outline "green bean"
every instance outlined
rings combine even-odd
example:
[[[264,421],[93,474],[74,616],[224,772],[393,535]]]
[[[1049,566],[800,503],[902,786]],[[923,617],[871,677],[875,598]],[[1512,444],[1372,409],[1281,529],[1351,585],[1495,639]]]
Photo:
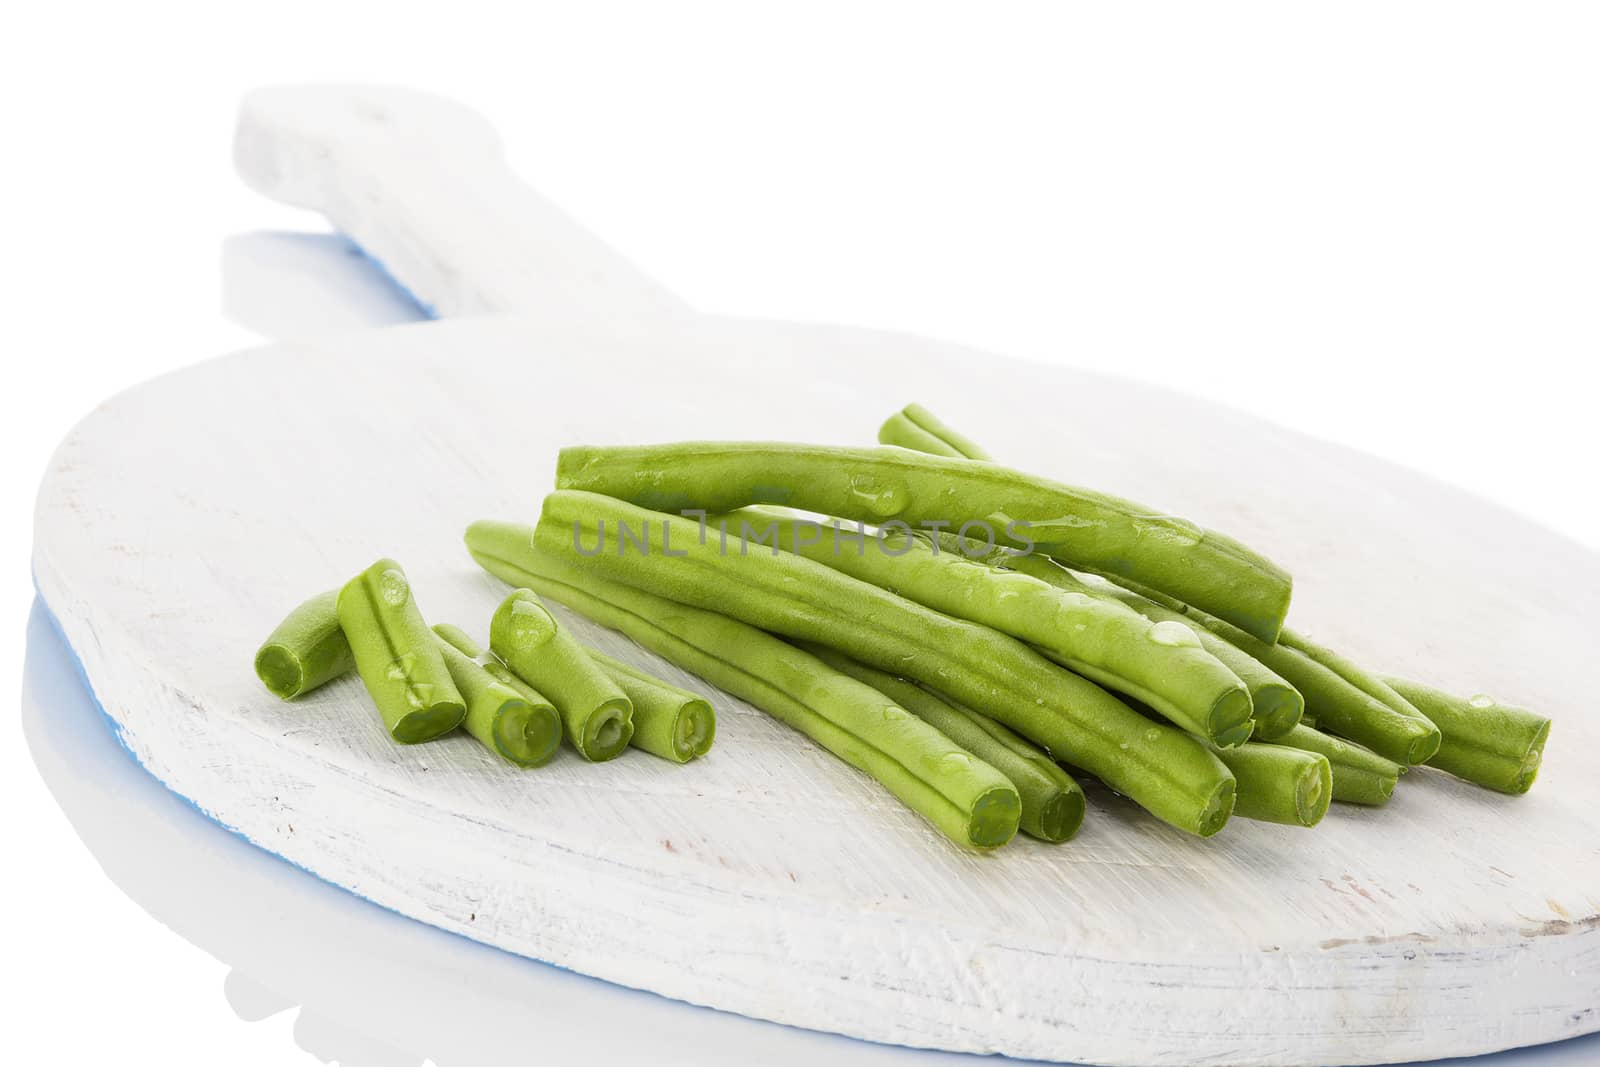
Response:
[[[993,458],[979,446],[943,422],[921,404],[912,403],[887,419],[878,432],[878,440],[881,444],[898,446],[929,454],[960,457],[987,462]]]
[[[1263,743],[1280,745],[1323,755],[1330,763],[1332,774],[1332,800],[1341,802],[1380,807],[1388,802],[1405,767],[1353,743],[1341,740],[1301,724],[1281,736]]]
[[[688,443],[658,446],[563,449],[558,460],[557,487],[598,492],[657,510],[723,512],[751,504],[772,503],[866,522],[961,526],[970,522],[988,523],[997,538],[1013,546],[1032,546],[1086,570],[1126,576],[1205,609],[1269,641],[1275,640],[1288,607],[1292,584],[1288,573],[1232,539],[1120,499],[1036,478],[998,465],[959,458],[931,456],[897,448],[858,448],[752,443]]]
[[[1290,747],[1266,744],[1248,744],[1235,749],[1217,750],[1218,756],[1233,774],[1237,782],[1235,813],[1245,818],[1306,827],[1316,826],[1326,814],[1332,794],[1332,774],[1329,760],[1323,755]]]
[[[874,779],[957,844],[983,849],[998,847],[1015,835],[1022,805],[1016,790],[996,769],[966,753],[932,727],[891,704],[882,694],[822,663],[809,653],[745,623],[605,579],[568,559],[533,550],[530,527],[479,521],[467,530],[467,543],[475,559],[491,573],[510,583],[530,587],[605,626],[620,631],[644,647],[790,726]]]
[[[1086,800],[1080,785],[1045,753],[999,723],[968,708],[950,702],[912,682],[862,664],[828,647],[806,642],[800,645],[827,665],[866,684],[926,722],[966,750],[997,769],[1016,787],[1021,800],[1021,830],[1030,836],[1050,842],[1066,841],[1076,834],[1086,811]]]
[[[558,492],[548,495],[534,536],[536,547],[558,558],[581,559],[585,570],[684,603],[711,609],[781,635],[831,646],[867,664],[924,683],[1004,723],[1061,759],[1082,767],[1170,824],[1204,837],[1221,829],[1231,808],[1232,776],[1200,742],[1179,730],[1149,722],[1094,684],[1058,667],[1015,639],[940,613],[806,559],[786,553],[747,555],[744,541],[738,551],[721,551],[717,543],[697,544],[697,525],[684,519],[648,512],[618,500],[583,492]],[[620,522],[635,531],[655,531],[662,539],[657,552],[599,551],[592,555],[580,546],[602,538],[603,523],[618,531]],[[505,539],[513,549],[520,533],[514,529]]]
[[[1403,679],[1388,676],[1385,681],[1438,725],[1443,740],[1428,764],[1471,782],[1502,793],[1519,796],[1529,791],[1538,775],[1551,720],[1518,707],[1501,704],[1483,695],[1464,699]]]
[[[590,659],[586,651],[529,589],[517,589],[507,596],[492,617],[489,646],[511,671],[539,692],[547,694],[561,716],[567,739],[583,757],[595,763],[613,759],[626,749],[633,731],[631,701],[619,686]]]
[[[329,590],[300,604],[275,628],[257,652],[254,663],[257,675],[269,691],[284,700],[292,699],[350,671],[356,665],[349,644],[339,624],[337,609],[338,590]]]
[[[633,732],[630,745],[675,763],[683,763],[707,753],[712,746],[716,723],[714,710],[708,701],[654,677],[632,665],[616,659],[592,647],[586,647],[589,657],[628,695],[633,707]]]
[[[875,536],[752,508],[710,520],[714,525],[767,538],[775,533],[777,545],[834,570],[891,591],[939,612],[986,626],[1037,646],[1047,657],[1106,688],[1135,697],[1181,728],[1221,745],[1240,745],[1250,736],[1251,698],[1240,679],[1202,648],[1192,632],[1183,625],[1152,623],[1132,612],[1079,593],[1065,591],[1025,574],[1007,572],[941,548],[930,538],[899,530],[882,531]]]
[[[433,626],[447,668],[467,706],[463,725],[467,732],[490,750],[519,765],[536,766],[550,760],[559,746],[564,728],[555,707],[539,693],[520,681],[502,664],[457,627],[441,624]]]
[[[1289,681],[1304,696],[1306,712],[1315,717],[1318,729],[1357,742],[1384,757],[1407,766],[1424,762],[1434,755],[1440,743],[1440,730],[1426,719],[1396,708],[1372,696],[1330,667],[1285,644],[1268,645],[1221,620],[1191,609],[1189,617],[1239,648]]]
[[[1323,665],[1372,698],[1403,714],[1428,722],[1427,717],[1380,677],[1366,670],[1334,651],[1313,642],[1305,635],[1285,628],[1280,636],[1280,643]]]
[[[466,708],[448,670],[436,640],[419,611],[409,581],[397,561],[382,558],[347,583],[337,594],[336,609],[339,623],[348,640],[357,669],[393,739],[406,744],[424,742],[453,730],[465,718]]]

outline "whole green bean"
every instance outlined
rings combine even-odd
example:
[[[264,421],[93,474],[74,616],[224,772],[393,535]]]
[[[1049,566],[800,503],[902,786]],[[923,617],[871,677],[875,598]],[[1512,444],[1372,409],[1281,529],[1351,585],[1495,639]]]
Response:
[[[345,585],[337,594],[336,609],[340,625],[349,642],[358,672],[393,738],[406,744],[424,742],[453,730],[465,718],[466,708],[445,663],[435,637],[420,614],[409,581],[398,563],[390,559],[380,559]]]
[[[1304,696],[1306,712],[1315,717],[1318,729],[1359,743],[1390,760],[1409,766],[1427,761],[1438,749],[1441,735],[1437,726],[1421,716],[1400,710],[1362,690],[1335,670],[1284,644],[1269,645],[1227,623],[1190,608],[1189,617],[1236,646],[1289,681]]]
[[[337,611],[338,590],[330,590],[306,601],[294,609],[272,632],[257,652],[254,662],[256,673],[268,690],[282,699],[288,700],[312,690],[353,669],[356,665],[349,644],[340,626]]]
[[[589,656],[627,694],[633,706],[633,732],[630,745],[675,763],[683,763],[707,753],[712,746],[716,723],[714,710],[708,701],[654,677],[632,665],[616,659],[592,647],[585,646]]]
[[[999,770],[1016,788],[1021,800],[1021,830],[1034,838],[1052,842],[1068,841],[1079,829],[1086,810],[1086,800],[1080,785],[1049,756],[1003,725],[968,708],[947,701],[912,682],[862,664],[830,648],[807,642],[800,645],[827,665],[866,684],[926,722],[976,757]]]
[[[491,671],[486,662],[494,658],[458,627],[441,624],[433,626],[447,668],[467,706],[463,725],[467,732],[490,750],[519,765],[536,766],[550,760],[559,746],[564,729],[555,707],[533,689],[517,680],[496,660],[492,661],[499,671]]]
[[[722,550],[713,539],[698,545],[696,523],[646,511],[615,499],[579,491],[549,494],[534,534],[536,547],[559,558],[581,559],[585,570],[674,600],[711,609],[782,635],[834,647],[870,665],[920,681],[1004,723],[1061,759],[1082,767],[1174,826],[1205,837],[1221,828],[1231,808],[1232,776],[1200,742],[1179,730],[1149,722],[1091,682],[1058,667],[1013,638],[939,613],[793,554]],[[580,547],[600,538],[601,523],[655,533],[663,550],[647,554],[631,551],[589,553]],[[514,528],[504,537],[511,547],[527,534]]]
[[[1235,813],[1245,818],[1306,827],[1316,826],[1326,814],[1332,794],[1332,774],[1329,760],[1321,754],[1290,747],[1266,744],[1248,744],[1235,749],[1217,750],[1218,756],[1233,774],[1237,782]]]
[[[548,696],[561,716],[569,742],[586,759],[598,763],[615,758],[627,748],[633,731],[631,701],[621,688],[591,660],[582,646],[560,625],[531,589],[517,589],[507,596],[492,617],[489,648],[523,681]]]
[[[1332,800],[1341,802],[1380,807],[1391,798],[1399,777],[1406,768],[1351,742],[1344,741],[1301,724],[1279,737],[1263,743],[1281,745],[1323,755],[1330,763],[1332,775]]]
[[[1250,736],[1251,698],[1240,678],[1202,648],[1191,630],[1181,625],[1153,623],[1128,610],[1079,593],[1065,591],[1026,574],[1005,571],[940,548],[933,539],[894,529],[875,536],[750,507],[708,520],[712,525],[769,539],[774,533],[779,547],[943,613],[986,626],[1036,646],[1045,656],[1106,688],[1135,697],[1181,728],[1223,746],[1241,744]]]
[[[1528,793],[1538,775],[1551,720],[1519,707],[1501,704],[1483,695],[1462,699],[1421,684],[1390,676],[1384,680],[1440,727],[1443,740],[1428,764],[1471,782],[1512,796]]]
[[[762,443],[689,443],[657,446],[563,448],[557,466],[557,488],[595,491],[656,510],[726,512],[749,504],[770,503],[879,524],[887,521],[958,528],[969,522],[988,523],[996,538],[1015,547],[1032,546],[1086,570],[1126,576],[1225,618],[1268,641],[1275,640],[1288,607],[1292,583],[1288,573],[1230,538],[1117,498],[1044,480],[993,464],[952,457],[931,456],[898,448],[854,448]]]
[[[912,403],[889,417],[877,433],[880,444],[898,446],[929,454],[960,457],[987,462],[993,458],[979,446],[940,420],[930,411],[919,404]]]
[[[1015,835],[1022,807],[1015,787],[997,771],[869,687],[828,667],[809,653],[745,623],[604,579],[570,559],[534,551],[528,527],[481,521],[470,526],[466,539],[476,561],[508,583],[530,587],[604,625],[622,632],[646,648],[813,739],[836,756],[872,777],[957,844],[983,849],[998,847]]]

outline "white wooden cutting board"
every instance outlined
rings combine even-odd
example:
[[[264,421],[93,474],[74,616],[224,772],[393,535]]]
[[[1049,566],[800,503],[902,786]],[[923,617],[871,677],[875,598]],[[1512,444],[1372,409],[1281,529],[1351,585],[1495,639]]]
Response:
[[[1596,555],[1486,503],[1381,462],[1170,392],[892,334],[697,316],[504,178],[464,184],[527,222],[524,251],[490,248],[492,233],[451,245],[437,204],[461,194],[392,136],[419,102],[390,92],[261,96],[246,113],[240,157],[258,184],[328,209],[424,299],[446,311],[517,311],[254,349],[156,380],[104,403],[61,444],[39,493],[34,564],[39,587],[128,747],[158,778],[224,824],[333,883],[422,921],[587,974],[748,1015],[892,1043],[1097,1063],[1364,1063],[1458,1056],[1600,1030],[1600,789],[1589,758],[1599,742],[1588,609],[1600,596]],[[989,857],[957,851],[870,781],[758,712],[708,689],[720,712],[718,746],[706,760],[679,768],[638,753],[595,767],[566,755],[538,771],[512,769],[464,737],[406,749],[391,744],[354,679],[284,705],[261,690],[249,666],[256,645],[287,608],[387,553],[405,562],[426,615],[482,633],[504,588],[470,563],[459,533],[475,517],[534,518],[560,445],[712,437],[868,442],[886,412],[919,398],[1020,466],[1149,501],[1245,539],[1296,573],[1295,623],[1368,664],[1464,692],[1488,691],[1556,719],[1543,777],[1527,798],[1501,798],[1422,769],[1383,811],[1337,807],[1315,832],[1237,821],[1212,841],[1195,841],[1096,791],[1081,835],[1059,847],[1022,839]],[[565,300],[528,307],[541,282],[573,259],[587,264]],[[574,621],[600,643],[685,684],[704,688],[608,633]],[[527,286],[494,293],[511,255]],[[415,120],[416,129],[457,123],[448,109]]]

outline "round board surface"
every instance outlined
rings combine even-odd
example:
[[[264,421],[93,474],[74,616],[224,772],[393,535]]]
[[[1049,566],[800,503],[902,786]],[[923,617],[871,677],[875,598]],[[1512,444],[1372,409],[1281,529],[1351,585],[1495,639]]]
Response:
[[[222,823],[316,875],[408,916],[531,957],[694,1003],[882,1042],[1093,1063],[1370,1063],[1467,1054],[1564,1038],[1600,1029],[1600,783],[1584,758],[1600,744],[1596,713],[1584,701],[1593,658],[1581,608],[1600,597],[1596,555],[1488,504],[1379,461],[1162,390],[870,331],[696,318],[670,330],[564,333],[497,315],[242,352],[154,381],[104,403],[61,444],[39,493],[34,562],[37,583],[129,749],[158,778]],[[387,554],[404,562],[429,621],[458,623],[481,637],[505,586],[475,569],[460,540],[475,518],[534,520],[560,445],[717,438],[869,443],[885,414],[916,398],[1019,467],[1143,501],[1244,539],[1296,574],[1294,625],[1372,667],[1538,709],[1556,720],[1541,781],[1526,798],[1499,797],[1423,768],[1407,776],[1387,809],[1336,807],[1315,831],[1235,820],[1213,840],[1193,840],[1100,790],[1075,841],[1052,846],[1021,838],[991,856],[957,850],[871,781],[785,727],[582,620],[574,623],[599,645],[712,698],[719,711],[718,743],[709,757],[681,768],[636,752],[599,766],[565,753],[541,770],[517,770],[460,735],[414,748],[392,744],[354,677],[285,704],[264,692],[250,669],[255,646],[290,607]]]

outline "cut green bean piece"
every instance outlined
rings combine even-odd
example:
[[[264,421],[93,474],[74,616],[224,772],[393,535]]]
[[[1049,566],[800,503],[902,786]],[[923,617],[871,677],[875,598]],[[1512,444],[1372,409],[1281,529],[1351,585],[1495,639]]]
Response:
[[[1070,839],[1078,831],[1086,810],[1086,799],[1080,785],[1045,753],[1000,723],[967,708],[946,700],[912,682],[862,664],[830,648],[806,642],[801,646],[829,666],[866,684],[936,728],[961,747],[1000,771],[1017,788],[1021,801],[1021,830],[1030,836],[1053,843]]]
[[[505,598],[491,619],[490,648],[523,682],[548,696],[562,718],[567,739],[583,757],[595,763],[613,759],[627,748],[633,731],[631,702],[625,692],[590,658],[585,649],[554,617],[531,589],[517,589]]]
[[[986,523],[998,540],[1017,548],[1031,546],[1086,570],[1125,576],[1207,610],[1269,641],[1275,640],[1288,607],[1292,582],[1287,572],[1229,537],[1114,497],[1045,480],[990,463],[928,455],[897,448],[853,448],[767,443],[687,443],[636,447],[576,447],[561,450],[557,468],[557,487],[601,493],[657,510],[677,513],[698,508],[717,514],[753,504],[777,504],[881,525],[888,521],[958,529],[969,522]]]
[[[958,457],[989,462],[992,457],[978,445],[943,422],[921,404],[912,403],[887,419],[878,432],[878,439],[881,444],[898,446],[929,454]]]
[[[1405,767],[1376,754],[1358,745],[1301,725],[1276,738],[1263,743],[1280,745],[1322,755],[1328,759],[1332,774],[1332,800],[1340,802],[1379,807],[1388,802]]]
[[[945,614],[977,623],[1037,646],[1047,657],[1108,689],[1135,697],[1181,728],[1224,746],[1241,744],[1250,736],[1251,699],[1241,680],[1205,650],[1188,627],[1151,622],[1130,611],[1080,593],[1065,591],[1024,573],[1008,572],[941,548],[936,540],[906,531],[886,530],[875,535],[750,507],[708,521],[717,528],[775,541],[781,548]]]
[[[1241,649],[1289,681],[1304,696],[1306,712],[1316,718],[1318,729],[1357,742],[1384,757],[1407,766],[1427,761],[1438,749],[1441,735],[1437,726],[1419,715],[1397,709],[1357,687],[1336,671],[1286,644],[1269,645],[1220,620],[1191,609],[1189,617]]]
[[[480,522],[468,529],[467,541],[475,559],[491,573],[512,584],[530,587],[599,623],[619,631],[656,654],[785,723],[873,778],[953,841],[974,849],[996,848],[1011,839],[1018,827],[1022,804],[1014,786],[997,771],[869,687],[834,670],[801,649],[735,619],[679,603],[606,579],[568,560],[534,551],[529,543],[530,527]]]
[[[607,673],[628,696],[633,706],[633,732],[630,742],[632,746],[673,762],[682,763],[706,754],[712,746],[716,724],[715,713],[710,703],[699,696],[660,680],[632,665],[616,659],[592,647],[585,646],[590,658]]]
[[[527,685],[512,685],[489,670],[479,657],[487,654],[459,628],[441,624],[433,627],[447,668],[466,704],[465,730],[490,750],[515,763],[533,767],[550,760],[559,746],[564,728],[555,707]]]
[[[338,590],[330,590],[299,605],[275,628],[257,652],[254,663],[257,675],[269,691],[285,701],[314,689],[355,668],[355,661],[348,641],[339,623],[337,608]]]
[[[451,731],[465,719],[466,707],[447,667],[437,641],[420,614],[409,581],[397,561],[382,558],[345,585],[337,594],[336,609],[340,625],[349,642],[357,669],[393,739],[408,744],[423,742]]]
[[[1383,680],[1437,724],[1444,739],[1428,764],[1468,781],[1502,793],[1517,795],[1528,793],[1537,777],[1550,727],[1550,719],[1518,707],[1502,704],[1484,695],[1463,699],[1418,683],[1390,676]]]
[[[1248,744],[1234,749],[1218,750],[1218,755],[1237,780],[1235,813],[1247,819],[1308,827],[1315,826],[1326,814],[1332,795],[1332,773],[1329,760],[1321,754],[1283,746],[1264,744]]]
[[[714,538],[698,545],[695,522],[642,510],[619,500],[582,492],[556,492],[547,497],[532,547],[555,558],[581,562],[586,571],[673,600],[716,611],[783,636],[825,644],[868,664],[922,682],[1005,724],[1062,759],[1081,766],[1170,824],[1205,837],[1221,828],[1231,808],[1232,776],[1199,741],[1177,729],[1149,722],[1091,682],[1054,665],[1015,639],[940,613],[806,559],[757,547],[751,555],[731,543],[725,552]],[[529,549],[526,527],[478,522],[468,532],[468,545],[483,564],[488,556],[515,561]],[[615,532],[620,522],[648,535],[661,551],[591,551],[603,523]]]

